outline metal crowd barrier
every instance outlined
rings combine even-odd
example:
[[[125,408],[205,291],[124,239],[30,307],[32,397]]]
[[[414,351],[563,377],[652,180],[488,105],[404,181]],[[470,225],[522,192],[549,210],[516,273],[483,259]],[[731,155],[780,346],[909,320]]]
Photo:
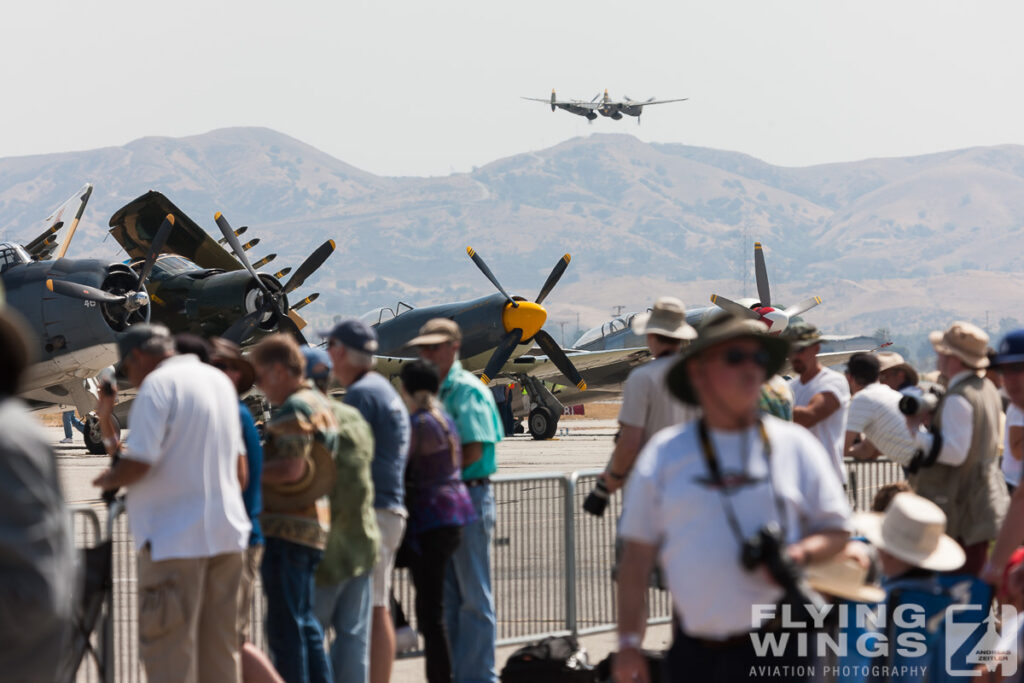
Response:
[[[550,635],[586,635],[616,628],[616,585],[611,576],[615,561],[616,524],[621,511],[621,494],[613,495],[603,517],[583,513],[582,502],[592,489],[600,469],[581,472],[502,476],[493,477],[496,517],[492,549],[492,589],[494,594],[499,646],[526,642]],[[114,679],[121,683],[146,680],[138,654],[136,554],[124,514],[113,522],[114,586],[109,610],[116,650]],[[882,460],[866,462],[848,460],[848,490],[853,510],[867,510],[878,488],[905,478],[897,463]],[[253,644],[265,651],[265,600],[257,577],[251,609]],[[407,570],[395,570],[395,593],[410,624],[415,628],[414,591]],[[648,624],[667,623],[671,617],[671,602],[667,591],[651,588],[648,594]],[[89,541],[88,530],[76,522],[76,540]],[[92,510],[93,529],[100,527]]]

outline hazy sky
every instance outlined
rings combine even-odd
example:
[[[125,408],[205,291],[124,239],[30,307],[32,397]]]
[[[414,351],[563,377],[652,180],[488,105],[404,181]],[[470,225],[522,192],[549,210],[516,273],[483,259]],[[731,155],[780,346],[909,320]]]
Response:
[[[417,1],[249,2],[75,2],[9,3],[0,32],[0,157],[120,145],[146,135],[184,136],[228,126],[261,125],[292,135],[360,168],[386,175],[446,174],[592,132],[627,132],[643,139],[738,150],[780,164],[791,165],[923,153],[967,146],[1024,142],[1024,2],[826,1],[789,2],[709,0],[703,2],[565,1],[499,3],[470,0]],[[607,87],[612,95],[690,97],[688,102],[651,108],[639,128],[633,119],[593,122],[519,99],[520,95],[547,97],[554,86],[561,97],[588,99]]]

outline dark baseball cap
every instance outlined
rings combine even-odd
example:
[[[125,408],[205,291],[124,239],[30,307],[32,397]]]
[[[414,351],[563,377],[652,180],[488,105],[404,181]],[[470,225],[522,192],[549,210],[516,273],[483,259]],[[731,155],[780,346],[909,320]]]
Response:
[[[331,358],[323,348],[310,346],[302,346],[301,350],[306,361],[305,376],[307,378],[317,380],[324,380],[329,379],[333,365]]]
[[[374,329],[355,317],[340,321],[331,331],[320,333],[323,337],[337,341],[347,348],[372,354],[378,350],[378,339]]]
[[[173,347],[173,338],[168,328],[164,325],[147,323],[138,323],[128,328],[125,332],[118,337],[117,341],[119,361],[115,368],[118,377],[124,377],[122,364],[124,359],[134,350],[148,351],[157,348],[162,349],[168,346]]]

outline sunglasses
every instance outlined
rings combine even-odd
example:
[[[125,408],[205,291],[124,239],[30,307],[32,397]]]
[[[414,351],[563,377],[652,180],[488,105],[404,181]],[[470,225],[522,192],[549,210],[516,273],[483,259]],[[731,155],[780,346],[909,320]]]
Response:
[[[725,364],[732,367],[740,366],[749,361],[761,368],[766,368],[770,360],[769,354],[765,350],[761,349],[752,352],[744,351],[738,348],[732,348],[725,351],[722,355]]]

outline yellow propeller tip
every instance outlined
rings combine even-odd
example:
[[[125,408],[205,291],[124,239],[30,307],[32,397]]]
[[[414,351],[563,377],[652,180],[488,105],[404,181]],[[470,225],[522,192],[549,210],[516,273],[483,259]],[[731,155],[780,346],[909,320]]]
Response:
[[[175,218],[173,214],[167,214],[166,219],[171,225],[175,225]]]
[[[481,379],[484,384],[489,384],[490,378],[488,378],[486,374],[481,374]]]
[[[336,247],[335,241],[332,239],[328,240],[328,241],[332,249],[335,249]]]
[[[218,211],[216,211],[214,216],[215,220],[219,220],[222,216],[222,213]]]
[[[710,300],[712,303],[716,303],[718,296],[713,294],[710,296]]]
[[[48,290],[52,292],[54,288],[52,279],[48,279],[46,282],[46,286]]]
[[[577,385],[578,389],[581,391],[586,391],[587,387],[587,386],[586,382],[581,380]]]
[[[761,250],[762,248],[762,246],[760,242],[755,242],[754,248],[757,250]]]
[[[571,260],[571,254],[567,253],[563,255],[563,260],[568,264]]]
[[[467,246],[466,250],[468,255],[472,257],[475,253],[474,249],[470,246]]]

